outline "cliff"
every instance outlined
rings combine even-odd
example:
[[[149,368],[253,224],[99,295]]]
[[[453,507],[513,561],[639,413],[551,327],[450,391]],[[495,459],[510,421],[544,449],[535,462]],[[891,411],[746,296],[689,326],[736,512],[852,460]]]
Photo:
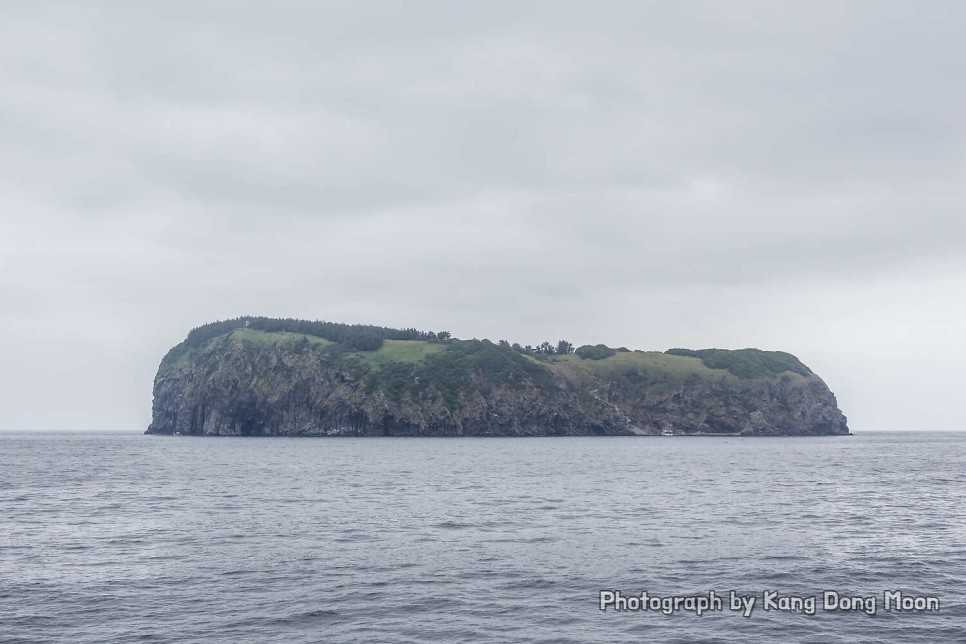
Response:
[[[244,319],[202,327],[169,352],[160,365],[154,384],[153,420],[146,433],[195,435],[388,436],[528,435],[657,435],[668,428],[678,434],[759,435],[848,435],[846,420],[824,382],[791,354],[753,350],[642,352],[583,346],[577,353],[546,355],[483,340],[460,340],[412,331],[387,333],[377,327],[344,327],[318,331],[342,341],[282,329],[317,329],[289,324],[269,324],[261,317],[261,329],[247,328]],[[338,335],[347,329],[365,329],[365,337]],[[415,334],[426,339],[388,339]]]

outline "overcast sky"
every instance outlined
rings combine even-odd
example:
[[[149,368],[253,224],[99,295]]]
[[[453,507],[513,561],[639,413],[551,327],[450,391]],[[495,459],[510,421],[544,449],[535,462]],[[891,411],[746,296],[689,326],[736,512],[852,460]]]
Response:
[[[455,335],[535,343],[560,339],[642,349],[755,347],[793,352],[826,380],[855,431],[965,429],[966,299],[966,4],[959,2],[416,2],[169,2],[4,2],[0,14],[0,429],[144,429],[150,421],[152,379],[163,354],[199,323],[249,314],[449,330]]]

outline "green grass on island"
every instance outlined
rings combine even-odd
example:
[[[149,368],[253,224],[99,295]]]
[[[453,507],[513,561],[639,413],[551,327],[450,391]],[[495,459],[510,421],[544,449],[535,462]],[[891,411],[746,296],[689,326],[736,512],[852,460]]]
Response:
[[[243,328],[231,332],[228,336],[230,340],[235,340],[257,344],[276,346],[286,344],[292,344],[306,342],[316,346],[326,347],[334,345],[335,343],[320,337],[291,332],[266,332]]]
[[[374,351],[357,351],[344,354],[348,358],[355,358],[364,364],[377,367],[395,363],[404,363],[411,364],[423,362],[427,356],[441,352],[445,349],[445,345],[440,343],[431,343],[426,341],[410,340],[384,340],[382,346]]]
[[[548,368],[571,380],[580,380],[587,377],[628,377],[669,384],[693,377],[731,380],[781,376],[784,382],[812,377],[813,373],[793,355],[779,351],[702,349],[671,349],[665,352],[614,349],[602,344],[574,348],[566,342],[566,353],[556,353],[548,342],[536,348],[486,340],[462,340],[451,338],[449,333],[285,319],[249,317],[208,324],[191,331],[185,341],[173,348],[165,358],[165,364],[185,364],[223,342],[298,350],[311,348],[360,372],[371,386],[380,387],[389,383],[391,390],[407,389],[403,382],[409,378],[443,384],[449,381],[465,383],[469,371],[481,371],[507,384],[519,383],[524,378],[545,380]],[[442,388],[454,393],[464,387],[458,384]]]

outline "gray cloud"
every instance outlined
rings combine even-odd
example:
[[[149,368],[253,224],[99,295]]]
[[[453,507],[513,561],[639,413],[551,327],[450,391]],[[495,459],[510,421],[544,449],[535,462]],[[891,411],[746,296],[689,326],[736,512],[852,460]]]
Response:
[[[796,352],[826,377],[856,428],[963,428],[940,383],[959,377],[952,365],[966,356],[962,332],[935,321],[963,316],[956,294],[966,285],[963,127],[966,11],[957,3],[849,2],[789,6],[766,2],[607,3],[525,2],[462,5],[451,3],[171,2],[153,6],[107,1],[94,3],[7,3],[0,25],[0,270],[0,352],[7,367],[0,376],[1,427],[141,427],[148,421],[151,376],[163,352],[197,323],[248,313],[451,329],[458,335],[529,341],[560,338],[659,349],[674,345],[778,348]],[[914,411],[895,402],[910,395],[920,402]],[[912,370],[934,375],[911,382],[902,376]]]

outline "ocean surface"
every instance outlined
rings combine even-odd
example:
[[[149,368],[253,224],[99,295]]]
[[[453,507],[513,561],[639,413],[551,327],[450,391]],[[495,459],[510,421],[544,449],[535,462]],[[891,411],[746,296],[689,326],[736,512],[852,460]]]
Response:
[[[823,438],[535,438],[503,439],[203,438],[106,434],[0,434],[0,642],[818,642],[966,642],[966,434],[885,433]],[[693,597],[668,616],[650,602],[643,610],[600,610],[600,591],[621,591],[623,597]],[[937,597],[940,610],[885,610],[884,592],[898,590],[904,597]],[[824,610],[823,592],[876,600],[872,610]],[[757,599],[750,616],[729,607],[729,591]],[[724,605],[697,616],[696,600],[714,590]],[[772,608],[765,605],[765,591],[777,591]],[[817,598],[814,614],[807,614],[807,597]]]

